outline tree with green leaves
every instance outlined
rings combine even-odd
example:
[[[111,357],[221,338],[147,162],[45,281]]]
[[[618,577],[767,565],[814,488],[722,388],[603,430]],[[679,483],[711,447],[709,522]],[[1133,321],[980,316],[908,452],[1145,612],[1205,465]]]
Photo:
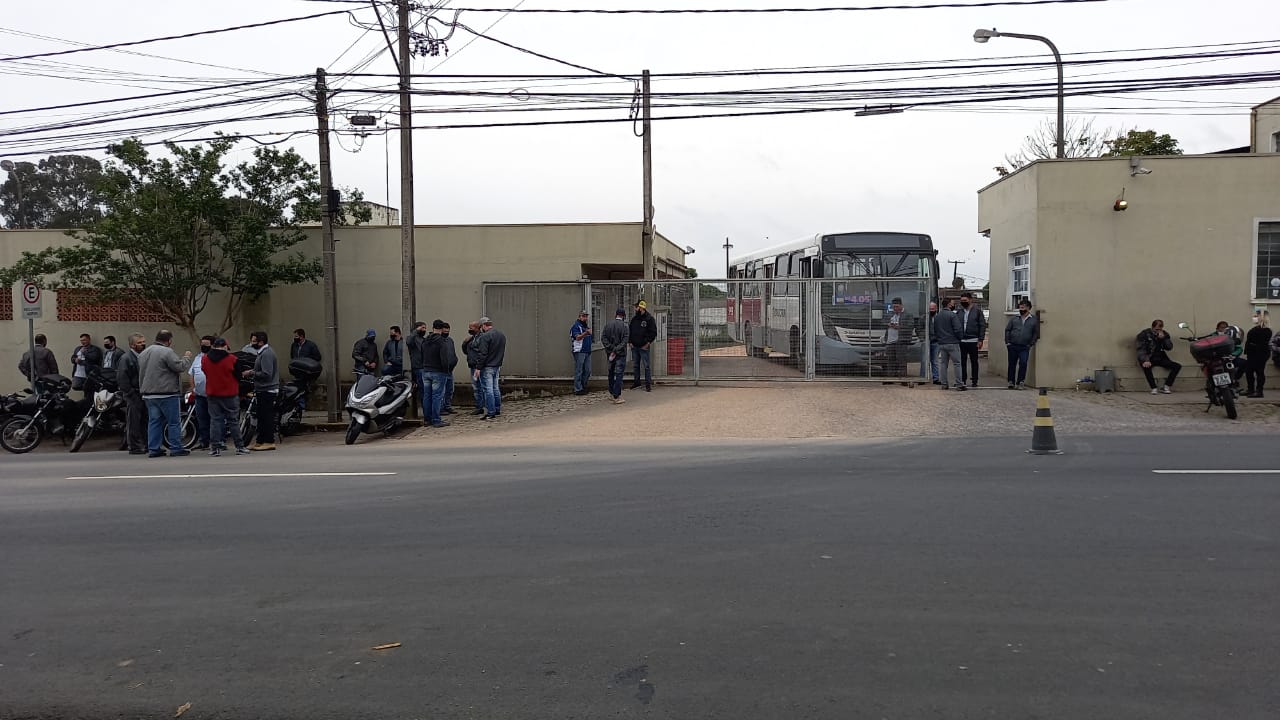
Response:
[[[102,177],[101,162],[91,157],[80,155],[52,155],[36,163],[16,162],[0,188],[0,215],[6,227],[12,229],[50,228],[64,229],[84,227],[102,217],[102,198],[97,189]]]
[[[298,223],[319,219],[322,207],[316,169],[294,151],[265,147],[254,148],[252,160],[227,168],[226,160],[236,141],[226,138],[191,147],[166,144],[169,157],[155,157],[136,138],[112,147],[99,186],[104,213],[81,230],[67,231],[76,243],[23,254],[13,266],[0,269],[0,286],[28,280],[53,289],[86,290],[89,303],[125,298],[139,301],[189,334],[194,341],[200,334],[196,327],[215,294],[225,298],[225,310],[214,334],[222,335],[235,323],[246,303],[252,303],[277,286],[314,282],[322,277],[322,261],[294,249],[306,236]],[[368,221],[368,209],[358,191],[348,191],[356,211],[365,210],[355,221]]]
[[[1176,139],[1167,134],[1159,134],[1154,130],[1139,131],[1135,127],[1124,134],[1106,142],[1109,149],[1104,153],[1103,157],[1147,156],[1163,155],[1179,155],[1183,154]]]

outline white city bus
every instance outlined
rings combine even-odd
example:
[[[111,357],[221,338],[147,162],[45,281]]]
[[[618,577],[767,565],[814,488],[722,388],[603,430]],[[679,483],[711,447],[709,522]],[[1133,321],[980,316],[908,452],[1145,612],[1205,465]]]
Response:
[[[901,297],[908,315],[915,319],[910,355],[917,360],[929,301],[937,297],[938,260],[929,234],[890,232],[849,232],[814,235],[738,258],[730,262],[729,279],[750,281],[730,284],[727,300],[728,327],[731,338],[744,344],[748,355],[765,357],[782,353],[798,361],[803,351],[802,333],[808,300],[799,279],[822,279],[817,317],[822,326],[816,333],[816,365],[870,365],[883,356],[887,308],[893,299]]]

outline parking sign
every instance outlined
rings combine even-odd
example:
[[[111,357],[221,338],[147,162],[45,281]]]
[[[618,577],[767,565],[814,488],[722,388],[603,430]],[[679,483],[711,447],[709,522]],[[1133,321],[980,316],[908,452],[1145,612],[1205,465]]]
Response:
[[[40,319],[42,316],[42,293],[39,287],[33,283],[24,283],[21,290],[22,298],[22,315],[23,319]]]

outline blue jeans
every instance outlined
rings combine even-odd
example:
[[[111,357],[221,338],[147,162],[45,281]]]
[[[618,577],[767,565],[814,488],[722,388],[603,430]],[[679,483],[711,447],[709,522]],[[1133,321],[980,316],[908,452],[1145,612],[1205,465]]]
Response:
[[[447,372],[444,385],[442,409],[452,410],[452,402],[455,391],[455,387],[454,378],[452,372]]]
[[[575,367],[574,380],[574,389],[576,393],[585,390],[590,377],[590,353],[586,352],[574,352],[573,355]]]
[[[424,421],[432,425],[438,425],[442,422],[441,414],[446,382],[448,374],[444,372],[432,371],[424,371],[423,395]]]
[[[176,395],[160,398],[145,398],[148,414],[148,450],[151,455],[160,454],[164,451],[166,438],[169,452],[176,452],[184,450],[181,443],[180,422],[180,397]]]
[[[197,428],[197,441],[199,445],[209,445],[210,441],[211,413],[207,397],[196,394],[195,399],[195,417]]]
[[[625,352],[615,354],[608,367],[608,385],[610,394],[615,398],[621,397],[623,382],[625,376],[626,358]]]
[[[486,367],[481,369],[480,382],[484,395],[486,416],[495,416],[501,413],[500,369],[501,367]]]
[[[634,378],[633,385],[638,387],[641,383],[641,368],[643,365],[644,375],[644,385],[648,388],[652,383],[652,378],[650,358],[650,349],[643,348],[632,346],[632,352],[634,371]]]
[[[1024,384],[1028,368],[1030,346],[1026,345],[1007,344],[1008,355],[1009,359],[1007,379],[1009,384]]]
[[[475,369],[470,367],[470,372],[472,379],[472,383],[474,406],[476,410],[485,410],[485,395],[482,383],[480,379],[475,377]]]

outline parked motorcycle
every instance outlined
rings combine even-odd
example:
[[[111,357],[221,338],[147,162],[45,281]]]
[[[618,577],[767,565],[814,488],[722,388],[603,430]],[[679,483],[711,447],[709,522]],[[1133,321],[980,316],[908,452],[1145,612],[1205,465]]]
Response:
[[[1236,345],[1235,339],[1228,335],[1195,336],[1195,330],[1183,321],[1178,327],[1191,332],[1191,336],[1182,338],[1190,343],[1190,350],[1193,358],[1198,363],[1205,378],[1205,389],[1209,402],[1206,413],[1215,405],[1222,405],[1229,419],[1236,419],[1238,414],[1235,402],[1237,393],[1236,368],[1233,357]]]
[[[179,409],[180,425],[180,440],[184,449],[191,450],[198,445],[198,425],[195,413],[196,405],[196,397],[194,389],[182,395]]]
[[[70,453],[78,452],[91,435],[98,429],[123,434],[127,424],[126,402],[112,379],[96,373],[92,378],[93,385],[98,388],[92,395],[90,407],[76,428],[70,447]]]
[[[306,395],[311,385],[319,376],[322,370],[321,364],[308,358],[297,358],[290,362],[288,369],[294,380],[282,384],[276,395],[276,426],[277,436],[291,436],[301,432]],[[245,409],[240,421],[242,437],[248,442],[257,432],[257,409],[258,397],[250,388],[242,403]]]
[[[345,444],[352,445],[361,433],[381,432],[387,436],[403,425],[408,403],[413,393],[413,383],[402,375],[395,375],[378,378],[370,374],[360,373],[348,396],[345,408],[352,418],[345,436]]]
[[[0,426],[0,446],[12,453],[22,454],[35,449],[46,436],[56,436],[67,437],[83,418],[83,405],[71,399],[67,395],[71,388],[71,380],[61,375],[51,374],[38,377],[35,384],[38,396],[32,414],[14,414]]]

